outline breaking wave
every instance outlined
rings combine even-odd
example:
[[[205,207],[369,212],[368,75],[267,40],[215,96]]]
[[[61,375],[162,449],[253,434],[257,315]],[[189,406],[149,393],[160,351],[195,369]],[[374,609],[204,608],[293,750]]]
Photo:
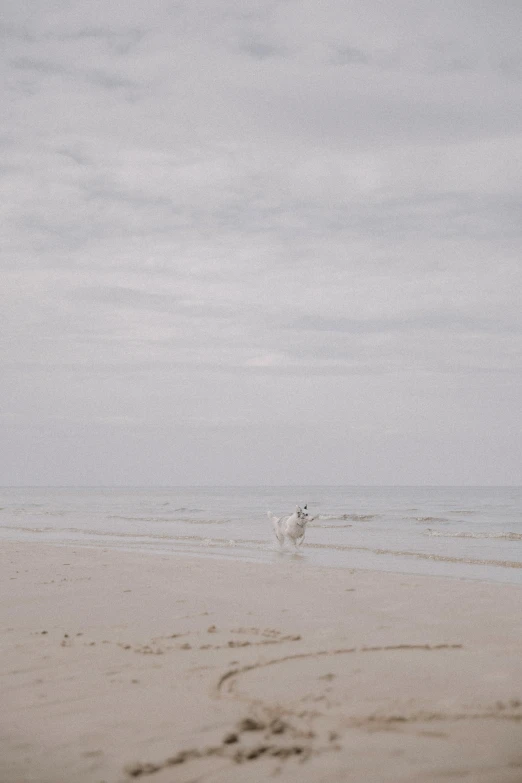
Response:
[[[441,523],[445,523],[449,521],[447,518],[443,517],[426,516],[423,516],[419,517],[415,517],[415,520],[420,523],[426,523],[430,522]]]
[[[347,513],[345,514],[332,514],[318,515],[317,519],[321,520],[360,521],[369,521],[377,518],[381,515],[375,514],[365,514]]]
[[[468,539],[493,539],[515,541],[522,541],[522,533],[508,532],[468,532],[464,531],[460,532],[442,532],[428,529],[424,534],[431,537],[457,538]]]
[[[228,518],[210,519],[212,518],[195,519],[192,517],[182,517],[178,516],[174,517],[170,516],[136,516],[114,515],[108,515],[106,519],[135,522],[150,522],[154,523],[158,522],[167,523],[179,523],[202,524],[224,524],[230,521]]]

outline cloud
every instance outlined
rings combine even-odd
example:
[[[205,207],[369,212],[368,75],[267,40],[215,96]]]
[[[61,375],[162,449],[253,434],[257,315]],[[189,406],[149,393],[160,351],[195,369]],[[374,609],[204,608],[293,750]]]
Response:
[[[325,332],[336,332],[356,334],[368,334],[427,331],[450,331],[454,333],[484,333],[489,334],[506,333],[518,335],[522,332],[522,321],[516,322],[503,322],[496,318],[486,318],[470,317],[449,312],[445,313],[440,311],[435,313],[392,318],[370,319],[365,320],[345,318],[330,319],[319,316],[302,316],[290,324],[288,328],[302,330]]]
[[[362,64],[367,65],[371,63],[371,56],[359,49],[345,45],[336,48],[332,60],[333,64],[343,66],[359,65]]]
[[[32,59],[28,57],[19,57],[14,59],[8,64],[16,71],[28,72],[35,77],[56,76],[62,76],[73,81],[84,81],[94,86],[100,86],[110,90],[123,88],[128,89],[136,89],[140,86],[135,82],[119,74],[113,73],[96,68],[87,69],[74,67],[68,67],[62,64],[46,60]]]
[[[519,413],[514,392],[521,371],[520,266],[521,4],[484,2],[451,5],[403,0],[397,4],[299,0],[200,2],[94,5],[86,0],[72,0],[59,6],[4,4],[2,104],[9,108],[0,142],[3,283],[0,295],[3,379],[0,394],[19,456],[18,480],[32,481],[39,469],[35,461],[24,468],[15,428],[30,432],[36,414],[44,421],[96,422],[98,446],[116,421],[154,433],[161,419],[183,428],[182,442],[188,443],[190,427],[218,429],[239,420],[242,437],[268,440],[254,472],[233,479],[255,482],[271,449],[284,454],[284,435],[314,421],[316,439],[342,463],[344,452],[332,431],[366,432],[382,465],[380,448],[393,460],[393,441],[380,442],[380,432],[396,432],[399,439],[425,433],[425,454],[437,432],[461,432],[460,447],[451,448],[457,473],[472,431],[481,430],[486,440],[508,435]],[[411,467],[411,480],[423,481],[421,461]],[[464,476],[478,470],[471,449]],[[200,484],[213,477],[193,475]]]

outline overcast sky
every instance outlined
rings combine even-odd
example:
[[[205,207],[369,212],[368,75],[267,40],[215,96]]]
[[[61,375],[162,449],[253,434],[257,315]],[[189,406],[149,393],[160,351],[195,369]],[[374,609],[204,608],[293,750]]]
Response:
[[[522,484],[522,34],[521,0],[140,0],[0,0],[2,52],[0,155],[2,273],[0,291],[0,484],[104,485],[269,484]]]

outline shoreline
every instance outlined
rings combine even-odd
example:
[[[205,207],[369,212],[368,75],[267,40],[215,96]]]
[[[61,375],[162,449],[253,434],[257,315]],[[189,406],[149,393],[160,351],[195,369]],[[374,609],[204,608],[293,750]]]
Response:
[[[125,490],[95,488],[88,490],[13,490],[4,492],[0,500],[0,539],[69,544],[75,546],[87,544],[142,551],[161,550],[167,553],[192,551],[197,556],[209,553],[250,562],[268,562],[278,558],[272,543],[272,528],[266,517],[266,509],[282,510],[294,508],[299,495],[311,503],[312,515],[301,555],[312,565],[404,573],[463,577],[498,583],[522,584],[522,532],[520,528],[522,497],[519,490],[477,488],[470,490],[410,489],[318,488],[306,490],[266,488],[243,489]]]
[[[522,562],[489,558],[457,557],[452,555],[406,550],[398,550],[352,545],[341,545],[333,547],[317,542],[305,542],[297,553],[288,548],[281,550],[262,539],[219,539],[194,535],[164,537],[144,534],[126,535],[127,543],[121,543],[121,534],[104,533],[106,540],[88,537],[63,540],[62,535],[53,541],[40,539],[33,534],[40,531],[27,530],[25,536],[9,537],[2,532],[9,528],[0,526],[0,543],[21,544],[92,549],[174,557],[193,557],[213,560],[215,559],[267,565],[276,564],[282,558],[299,560],[303,566],[344,570],[355,570],[461,580],[522,587]],[[358,558],[351,562],[342,561],[347,556]]]
[[[522,622],[520,586],[464,579],[299,564],[290,558],[271,564],[202,556],[146,553],[109,548],[2,541],[0,577],[0,748],[1,783],[55,783],[62,779],[84,783],[119,783],[137,778],[159,783],[175,780],[263,781],[275,774],[285,781],[457,781],[466,775],[479,783],[519,782],[522,777]]]

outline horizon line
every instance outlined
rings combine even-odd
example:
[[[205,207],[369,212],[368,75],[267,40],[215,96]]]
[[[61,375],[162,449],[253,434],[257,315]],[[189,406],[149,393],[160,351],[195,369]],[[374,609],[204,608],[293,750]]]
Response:
[[[399,488],[508,488],[513,489],[522,488],[522,484],[376,484],[305,484],[297,483],[295,484],[174,484],[170,485],[164,484],[43,484],[16,484],[0,485],[0,489],[252,489],[317,488],[384,488],[388,489]]]

